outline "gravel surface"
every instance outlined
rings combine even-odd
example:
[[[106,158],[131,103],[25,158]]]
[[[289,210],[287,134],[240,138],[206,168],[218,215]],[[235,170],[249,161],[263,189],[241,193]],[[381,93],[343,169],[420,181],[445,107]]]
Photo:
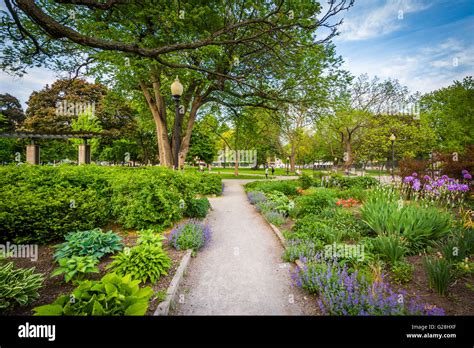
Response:
[[[281,258],[283,248],[271,229],[264,220],[248,202],[242,184],[250,180],[223,180],[225,187],[223,196],[210,199],[213,210],[209,213],[208,220],[212,230],[211,242],[192,259],[178,293],[176,308],[170,313],[176,315],[291,315],[310,314],[304,312],[309,300],[301,290],[291,285],[290,271],[292,264],[283,262]]]

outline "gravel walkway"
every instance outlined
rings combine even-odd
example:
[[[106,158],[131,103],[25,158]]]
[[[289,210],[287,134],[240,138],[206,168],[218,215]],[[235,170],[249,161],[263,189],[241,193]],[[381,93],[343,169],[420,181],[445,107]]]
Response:
[[[210,199],[213,210],[209,213],[208,220],[212,230],[211,242],[192,259],[178,294],[176,308],[170,313],[176,315],[293,315],[304,314],[305,304],[308,300],[301,290],[291,285],[290,270],[291,264],[282,262],[283,248],[269,226],[248,202],[242,184],[249,180],[223,180],[225,187],[223,196]]]

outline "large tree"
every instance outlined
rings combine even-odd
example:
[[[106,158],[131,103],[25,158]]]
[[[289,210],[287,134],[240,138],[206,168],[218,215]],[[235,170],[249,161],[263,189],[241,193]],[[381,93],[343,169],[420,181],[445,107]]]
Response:
[[[353,0],[332,1],[323,14],[318,1],[299,0],[288,3],[284,1],[247,1],[237,2],[209,1],[204,4],[199,1],[177,2],[158,1],[151,3],[143,2],[76,0],[60,0],[43,2],[40,8],[35,1],[5,0],[9,13],[4,20],[2,36],[6,44],[3,54],[8,57],[2,65],[20,73],[25,65],[56,63],[62,67],[71,66],[76,69],[91,63],[102,64],[101,74],[109,72],[129,81],[129,87],[139,87],[146,99],[155,122],[161,164],[172,166],[172,150],[181,132],[183,137],[178,146],[183,159],[188,149],[192,130],[198,109],[207,102],[224,102],[231,97],[243,104],[261,105],[263,100],[279,100],[282,85],[273,85],[285,66],[295,65],[293,56],[311,47],[323,44],[336,34],[337,23],[330,23],[331,17],[353,5]],[[178,72],[187,88],[181,102],[186,118],[183,128],[171,136],[170,123],[179,121],[173,119],[174,110],[168,90],[173,77]],[[102,69],[104,65],[109,65],[109,70]]]

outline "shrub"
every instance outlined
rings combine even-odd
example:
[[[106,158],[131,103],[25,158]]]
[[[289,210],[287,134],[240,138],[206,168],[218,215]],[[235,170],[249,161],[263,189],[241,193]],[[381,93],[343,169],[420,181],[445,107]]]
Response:
[[[413,277],[414,267],[413,265],[407,262],[397,262],[393,264],[391,268],[393,280],[398,283],[407,283],[411,281]]]
[[[42,286],[44,279],[43,274],[34,273],[35,268],[22,269],[22,268],[14,269],[12,261],[0,267],[0,310],[5,311],[18,305],[23,306],[28,304],[40,297],[38,291]]]
[[[149,280],[151,283],[155,283],[162,275],[167,275],[167,270],[172,266],[172,261],[163,249],[158,246],[146,244],[141,244],[130,249],[126,249],[112,258],[115,260],[107,266],[108,269],[112,269],[117,275],[122,276],[128,274],[135,280],[138,280],[144,283]]]
[[[195,252],[202,248],[210,239],[210,227],[196,220],[194,220],[179,225],[171,231],[169,236],[169,240],[174,247],[178,250],[193,249]]]
[[[137,245],[150,245],[160,247],[162,247],[162,241],[166,239],[167,238],[162,235],[157,233],[155,233],[155,231],[151,229],[146,229],[148,230],[142,230],[138,232],[139,236],[138,240],[137,241]]]
[[[250,191],[252,192],[248,192],[247,196],[249,200],[249,202],[253,205],[257,204],[261,202],[265,202],[266,200],[265,194],[263,192],[255,191]]]
[[[223,190],[221,177],[219,175],[211,174],[201,174],[198,186],[196,190],[198,194],[207,195],[213,194],[217,195],[221,194]]]
[[[66,242],[55,246],[56,250],[53,257],[57,260],[59,259],[70,258],[73,256],[91,256],[97,259],[101,258],[105,255],[115,253],[123,248],[122,239],[121,237],[111,231],[105,233],[98,229],[87,231],[82,231],[70,233],[66,236]]]
[[[323,188],[319,188],[312,194],[299,197],[295,200],[297,215],[299,217],[310,214],[314,214],[318,212],[327,207],[334,206],[336,200],[336,196],[334,192],[330,190]]]
[[[278,181],[257,181],[249,183],[244,186],[247,191],[260,191],[265,193],[274,191],[278,191],[288,196],[295,196],[298,194],[297,189],[300,184],[298,180],[282,180]]]
[[[344,189],[349,189],[353,188],[366,189],[374,187],[378,185],[379,183],[377,179],[373,177],[369,176],[362,176],[352,177],[344,176],[337,174],[332,174],[326,182],[326,187],[334,187]]]
[[[441,295],[445,295],[447,289],[450,284],[452,279],[452,275],[451,264],[446,259],[440,258],[442,259],[435,258],[425,257],[424,262],[425,270],[426,270],[429,282],[429,286],[434,289],[437,293]]]
[[[284,261],[289,262],[293,262],[299,259],[313,259],[317,254],[319,252],[324,248],[324,243],[318,240],[314,241],[289,240],[284,252],[283,257]]]
[[[100,271],[96,266],[99,260],[92,256],[71,256],[71,258],[67,258],[59,259],[59,263],[60,267],[56,268],[52,273],[51,276],[55,276],[65,274],[65,281],[66,283],[72,280],[82,280],[87,273],[97,273]]]
[[[305,263],[304,268],[299,270],[293,276],[297,285],[302,287],[311,292],[319,294],[319,305],[324,314],[335,315],[416,315],[424,314],[427,315],[436,315],[445,314],[442,309],[430,306],[425,306],[417,304],[413,299],[409,304],[400,303],[398,300],[400,294],[404,295],[405,293],[401,291],[397,293],[392,290],[389,285],[382,280],[377,282],[371,283],[363,276],[356,271],[349,273],[346,265],[342,266],[336,261],[309,263]]]
[[[271,209],[282,214],[286,216],[288,216],[289,212],[294,208],[294,202],[290,200],[287,196],[282,193],[278,191],[273,191],[266,194],[266,201],[267,203],[271,203]]]
[[[340,230],[331,225],[327,224],[323,221],[316,215],[308,215],[296,221],[293,230],[293,239],[310,240],[314,242],[319,241],[328,244],[336,243],[341,241],[345,233],[343,230]]]
[[[153,294],[153,290],[149,287],[140,288],[138,280],[132,280],[130,275],[121,277],[113,273],[105,275],[100,281],[91,281],[87,280],[80,282],[76,289],[69,295],[62,295],[55,301],[51,304],[34,308],[35,315],[54,316],[68,315],[69,316],[101,316],[144,315],[148,308],[149,300]]]
[[[309,175],[305,173],[303,173],[301,177],[298,179],[300,182],[301,186],[303,189],[307,189],[313,186],[313,178]]]
[[[205,218],[208,212],[211,207],[209,200],[206,198],[202,198],[198,199],[191,199],[187,204],[187,206],[185,212],[185,216],[193,218]]]
[[[402,259],[407,251],[405,244],[400,236],[394,235],[380,235],[371,241],[375,251],[380,255],[381,255],[382,259],[389,262],[393,265]]]
[[[277,211],[269,211],[264,214],[267,220],[271,223],[276,226],[279,226],[285,223],[286,220],[285,215]]]
[[[18,244],[29,243],[45,243],[62,238],[68,231],[88,229],[103,224],[108,218],[107,200],[91,189],[53,187],[43,186],[40,182],[36,188],[29,185],[21,186],[7,185],[0,188],[0,233],[2,240],[9,240]]]

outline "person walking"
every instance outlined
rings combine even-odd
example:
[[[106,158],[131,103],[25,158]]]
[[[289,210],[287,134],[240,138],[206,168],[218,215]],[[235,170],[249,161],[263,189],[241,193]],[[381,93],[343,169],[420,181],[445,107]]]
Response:
[[[273,166],[271,167],[272,177],[274,177],[275,171],[275,167]]]
[[[268,178],[268,165],[265,170],[265,174],[267,180]]]

